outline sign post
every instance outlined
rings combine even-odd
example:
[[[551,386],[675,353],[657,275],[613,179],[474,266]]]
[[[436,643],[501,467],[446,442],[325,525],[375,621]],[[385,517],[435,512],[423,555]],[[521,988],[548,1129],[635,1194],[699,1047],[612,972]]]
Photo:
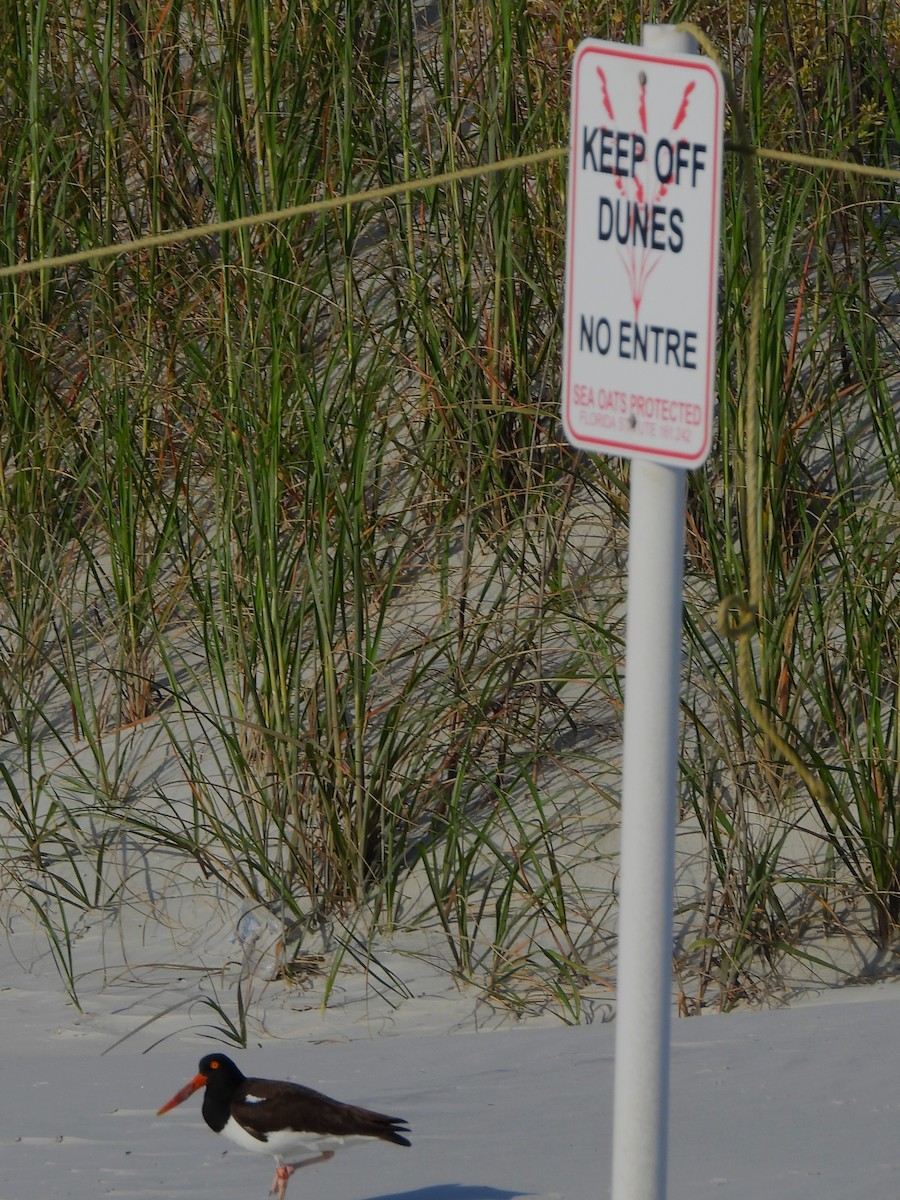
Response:
[[[694,39],[667,26],[644,26],[642,49],[587,39],[577,48],[573,64],[562,414],[567,437],[579,448],[632,458],[628,565],[612,1187],[612,1200],[663,1200],[666,1192],[673,888],[686,471],[705,462],[711,443],[714,392],[724,91],[719,69],[694,55]]]

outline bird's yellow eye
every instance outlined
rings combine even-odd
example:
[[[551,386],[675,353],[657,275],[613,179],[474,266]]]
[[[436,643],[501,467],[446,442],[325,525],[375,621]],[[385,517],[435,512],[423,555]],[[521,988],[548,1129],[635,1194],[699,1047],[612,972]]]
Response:
[[[211,1070],[219,1069],[220,1063],[216,1060],[212,1060],[209,1065]]]

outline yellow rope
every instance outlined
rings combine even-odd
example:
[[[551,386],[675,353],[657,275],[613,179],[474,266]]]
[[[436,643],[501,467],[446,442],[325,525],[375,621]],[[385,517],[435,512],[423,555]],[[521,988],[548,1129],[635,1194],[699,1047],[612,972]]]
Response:
[[[169,246],[254,226],[273,224],[300,216],[319,213],[439,187],[455,182],[560,159],[568,155],[568,147],[553,147],[545,150],[367,190],[205,224],[160,232],[111,244],[39,259],[26,260],[0,267],[0,278],[17,277],[46,270],[53,270],[156,248]],[[900,170],[755,147],[743,142],[725,148],[748,157],[764,158],[833,171],[866,175],[887,180],[900,179]],[[718,61],[714,47],[697,27],[686,23],[678,27],[692,33],[711,57]]]
[[[761,155],[750,143],[749,133],[733,82],[714,46],[702,31],[692,23],[683,23],[677,28],[691,34],[722,71],[745,164],[748,217],[748,249],[751,267],[751,308],[746,370],[744,439],[745,475],[744,487],[749,586],[746,598],[733,593],[721,600],[717,615],[720,631],[737,645],[738,681],[744,700],[758,728],[784,760],[793,767],[812,796],[818,800],[825,799],[824,781],[808,767],[794,748],[777,729],[760,702],[754,670],[752,643],[754,632],[758,632],[763,603],[762,584],[762,541],[759,470],[759,418],[760,402],[759,349],[763,312],[762,214],[753,159]],[[807,156],[790,156],[794,161]]]
[[[804,154],[757,147],[746,144],[733,144],[726,145],[726,149],[739,154],[809,167],[813,169],[830,170],[848,174],[856,174],[888,180],[900,180],[900,169],[869,165],[846,160],[836,160]]]
[[[71,266],[153,248],[167,246],[259,225],[271,224],[301,216],[314,214],[428,189],[441,187],[453,182],[555,160],[568,154],[568,148],[555,147],[525,155],[464,168],[424,178],[418,178],[361,192],[339,195],[320,200],[216,222],[148,235],[113,244],[36,260],[25,261],[0,268],[0,278]]]

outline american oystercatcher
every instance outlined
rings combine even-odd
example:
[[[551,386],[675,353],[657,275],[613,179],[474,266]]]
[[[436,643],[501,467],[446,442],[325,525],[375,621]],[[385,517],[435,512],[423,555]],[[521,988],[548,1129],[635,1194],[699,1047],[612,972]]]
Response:
[[[409,1147],[407,1123],[403,1120],[337,1101],[311,1089],[295,1083],[245,1077],[228,1056],[213,1053],[200,1060],[198,1074],[157,1111],[158,1117],[181,1103],[200,1088],[205,1087],[202,1114],[207,1125],[244,1149],[274,1155],[278,1166],[269,1193],[283,1200],[289,1178],[298,1168],[331,1160],[337,1148],[367,1140],[375,1139]],[[310,1151],[316,1156],[297,1162],[285,1162],[286,1158]]]

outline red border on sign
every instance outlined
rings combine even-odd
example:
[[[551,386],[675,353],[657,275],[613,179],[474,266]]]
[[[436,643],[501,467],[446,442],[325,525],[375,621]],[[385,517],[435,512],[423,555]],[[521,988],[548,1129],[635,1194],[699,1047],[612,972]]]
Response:
[[[714,189],[710,214],[710,243],[708,261],[706,395],[704,440],[700,449],[693,454],[659,448],[650,448],[642,444],[577,434],[578,443],[586,442],[614,453],[618,451],[624,456],[700,464],[708,455],[711,447],[714,392],[715,325],[718,308],[717,300],[718,268],[717,243],[719,236],[721,194]],[[720,74],[708,61],[698,56],[687,61],[682,56],[676,57],[653,53],[633,47],[601,46],[589,43],[581,47],[575,58],[572,72],[573,84],[577,83],[580,64],[585,55],[613,56],[687,69],[691,72],[703,71],[711,77],[714,86],[719,128],[714,139],[713,178],[719,178],[723,131],[723,110]],[[573,322],[566,330],[565,361],[566,390],[563,399],[564,424],[570,429],[570,392]],[[571,319],[573,276],[570,266],[571,243],[567,240],[566,314]],[[574,228],[576,190],[572,183],[572,172],[570,167],[568,207],[568,232]],[[573,131],[578,129],[578,87],[573,85],[571,124]],[[574,154],[574,145],[569,152]]]

